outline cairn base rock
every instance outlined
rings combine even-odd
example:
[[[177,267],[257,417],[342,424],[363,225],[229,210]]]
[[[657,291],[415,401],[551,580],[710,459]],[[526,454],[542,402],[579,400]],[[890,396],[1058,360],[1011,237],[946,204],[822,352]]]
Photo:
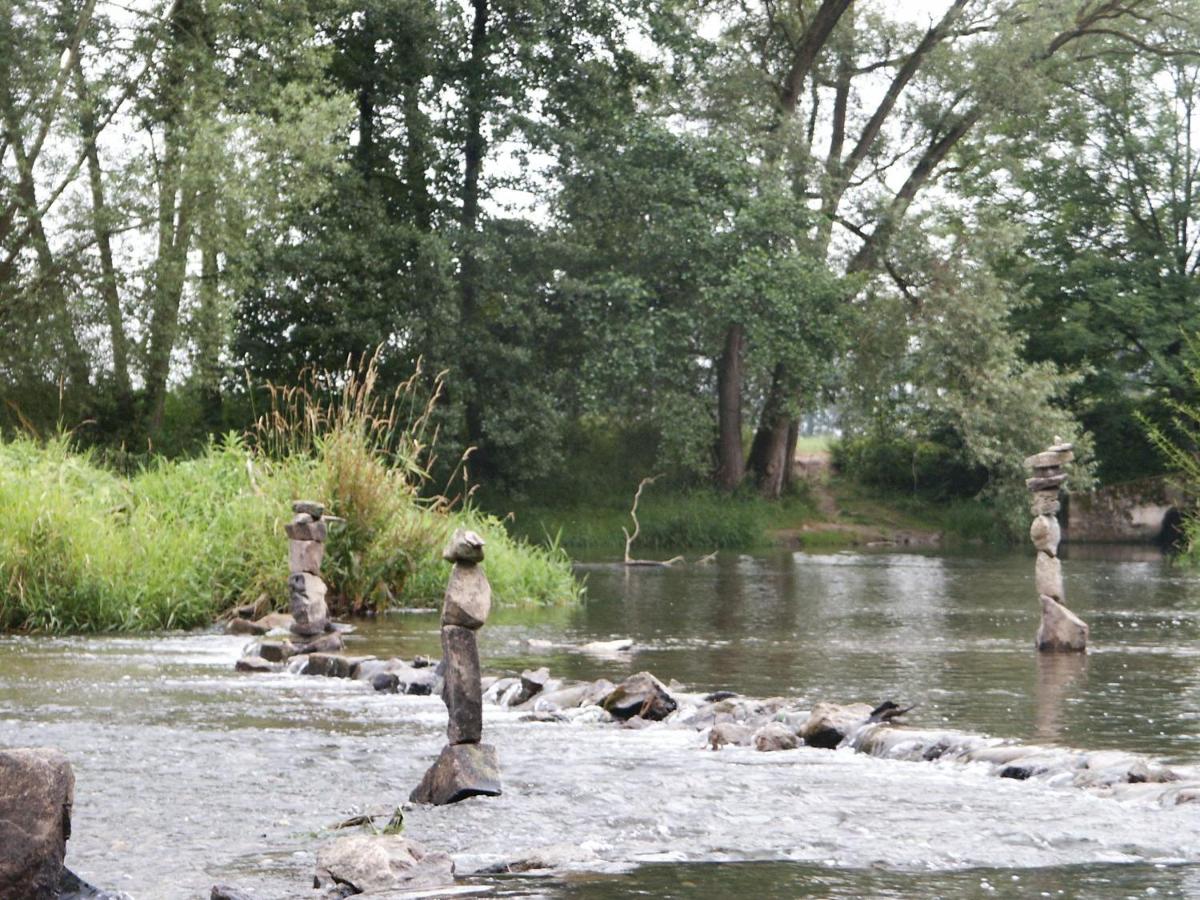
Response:
[[[498,760],[495,748],[489,744],[475,743],[467,744],[447,745],[409,797],[412,802],[436,805],[445,805],[458,802],[472,796],[499,796],[501,792]]]
[[[1089,630],[1088,626],[1079,617],[1053,598],[1043,594],[1040,598],[1042,606],[1042,620],[1036,636],[1036,645],[1038,650],[1044,652],[1086,652]]]

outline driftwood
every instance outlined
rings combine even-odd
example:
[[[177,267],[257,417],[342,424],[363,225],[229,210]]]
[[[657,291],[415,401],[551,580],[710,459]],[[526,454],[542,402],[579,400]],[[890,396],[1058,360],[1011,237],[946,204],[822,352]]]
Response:
[[[672,565],[683,560],[683,556],[677,556],[665,561],[635,559],[631,557],[630,551],[633,543],[640,531],[640,524],[636,515],[637,507],[643,490],[646,485],[651,484],[661,476],[645,477],[640,481],[634,496],[630,514],[634,527],[632,534],[622,526],[622,531],[626,538],[624,557],[624,565],[629,567],[636,566],[663,567]]]

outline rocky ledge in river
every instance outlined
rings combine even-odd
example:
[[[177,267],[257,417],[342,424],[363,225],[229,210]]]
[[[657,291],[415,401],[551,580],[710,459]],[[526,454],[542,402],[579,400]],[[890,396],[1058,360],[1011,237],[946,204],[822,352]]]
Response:
[[[693,693],[674,681],[666,684],[647,672],[638,672],[615,684],[608,680],[566,682],[544,668],[511,675],[482,678],[483,702],[521,713],[521,721],[552,723],[612,723],[626,729],[668,725],[693,729],[702,735],[702,745],[716,751],[728,747],[767,752],[810,752],[819,751],[858,752],[889,759],[974,765],[998,777],[1085,788],[1113,796],[1149,799],[1167,806],[1200,801],[1200,771],[1192,767],[1169,767],[1143,755],[1114,751],[1088,751],[1018,742],[951,729],[922,727],[898,721],[905,710],[888,701],[880,705],[819,702],[811,705],[789,698],[750,698],[728,691]],[[339,674],[370,683],[376,689],[413,694],[440,693],[440,666],[430,661],[341,657],[346,663],[314,674]],[[294,660],[294,670],[303,671],[301,660]],[[311,659],[337,655],[312,654]]]

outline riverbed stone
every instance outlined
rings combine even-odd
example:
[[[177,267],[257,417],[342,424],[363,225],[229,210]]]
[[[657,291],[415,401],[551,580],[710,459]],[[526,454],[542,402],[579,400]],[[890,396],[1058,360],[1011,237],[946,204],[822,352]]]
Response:
[[[235,664],[235,671],[255,673],[270,673],[282,671],[282,665],[270,661],[261,656],[254,655],[252,656],[245,656],[238,659]]]
[[[289,576],[290,608],[293,619],[291,631],[302,636],[311,636],[325,631],[329,622],[328,611],[325,600],[327,590],[325,584],[318,576],[308,573],[297,573]]]
[[[475,634],[472,629],[460,626],[446,625],[441,630],[444,666],[442,696],[449,712],[448,737],[450,744],[478,743],[482,735],[482,695],[479,659]]]
[[[319,574],[325,550],[324,541],[292,540],[289,543],[289,570],[291,574],[304,573]]]
[[[324,505],[316,501],[308,500],[296,500],[292,502],[292,510],[294,514],[305,514],[309,516],[311,520],[317,520],[321,519],[325,512]]]
[[[550,673],[548,667],[541,667],[535,670],[525,670],[520,674],[521,691],[514,699],[510,701],[510,705],[517,706],[528,701],[542,692],[550,681]]]
[[[756,751],[768,752],[797,749],[800,745],[800,739],[794,732],[781,722],[770,722],[757,730],[751,738]]]
[[[356,893],[427,890],[450,886],[454,884],[454,861],[446,852],[427,850],[423,845],[399,835],[354,835],[341,838],[321,848],[317,853],[316,887],[349,886]]]
[[[799,733],[806,745],[826,749],[834,749],[868,720],[873,710],[870,705],[861,703],[849,704],[837,704],[819,701],[813,708],[807,720],[800,728]]]
[[[1059,498],[1059,492],[1056,488],[1052,490],[1034,492],[1033,500],[1030,509],[1033,516],[1050,515],[1055,515],[1060,511],[1061,505]]]
[[[751,744],[755,734],[755,730],[749,726],[729,721],[714,724],[709,732],[708,739],[709,748],[715,751],[726,745],[747,746]]]
[[[312,653],[297,658],[294,664],[296,673],[305,675],[344,678],[351,678],[354,666],[360,662],[361,658],[349,657],[334,653]]]
[[[0,898],[54,898],[64,871],[63,866],[74,795],[74,776],[69,762],[62,752],[53,748],[20,748],[0,751]]]
[[[494,746],[481,743],[447,745],[409,797],[412,802],[442,805],[458,802],[472,796],[500,796],[501,788],[497,756]]]
[[[256,622],[240,617],[234,617],[226,623],[225,630],[226,634],[248,636],[266,634],[269,628]]]
[[[1034,518],[1030,530],[1030,537],[1036,549],[1047,553],[1051,556],[1057,556],[1057,551],[1061,538],[1061,530],[1057,518],[1051,515],[1039,515]]]
[[[1042,608],[1042,620],[1035,639],[1038,650],[1045,652],[1082,652],[1086,650],[1089,633],[1089,628],[1081,619],[1054,598],[1043,593],[1040,597]]]
[[[291,522],[285,525],[285,532],[290,540],[325,542],[327,535],[327,525],[324,519],[315,520],[308,514],[302,513],[296,515]]]
[[[460,528],[455,530],[443,551],[443,559],[452,562],[473,565],[483,560],[485,540],[475,532]]]
[[[441,620],[442,624],[478,629],[485,623],[491,609],[491,588],[484,572],[476,565],[456,565],[452,569],[445,594]]]
[[[1061,602],[1064,596],[1061,562],[1057,557],[1052,556],[1044,551],[1039,550],[1035,565],[1035,586],[1039,595],[1047,595]]]
[[[615,718],[621,720],[629,720],[636,716],[648,721],[658,721],[664,719],[678,708],[678,704],[660,681],[650,673],[643,671],[630,676],[615,687],[602,701],[600,705]]]

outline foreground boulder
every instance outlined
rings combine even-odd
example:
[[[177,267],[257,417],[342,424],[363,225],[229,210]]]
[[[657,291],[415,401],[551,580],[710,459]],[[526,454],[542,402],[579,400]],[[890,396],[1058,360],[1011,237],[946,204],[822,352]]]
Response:
[[[74,793],[74,777],[68,760],[60,751],[50,748],[0,750],[0,898],[39,900],[56,896],[64,871],[65,842],[70,837],[70,818]]]
[[[354,894],[401,890],[434,889],[454,885],[454,862],[446,852],[426,850],[421,844],[398,835],[381,835],[345,836],[318,851],[315,887],[346,887]]]
[[[648,672],[641,672],[627,678],[603,699],[601,706],[615,718],[621,720],[628,720],[636,716],[646,720],[655,721],[664,719],[678,708],[678,703],[668,692],[664,685],[654,676]]]
[[[446,744],[431,768],[426,773],[419,785],[414,789],[410,797],[412,802],[442,805],[458,802],[472,796],[499,796],[501,792],[498,761],[495,748],[486,743]]]

